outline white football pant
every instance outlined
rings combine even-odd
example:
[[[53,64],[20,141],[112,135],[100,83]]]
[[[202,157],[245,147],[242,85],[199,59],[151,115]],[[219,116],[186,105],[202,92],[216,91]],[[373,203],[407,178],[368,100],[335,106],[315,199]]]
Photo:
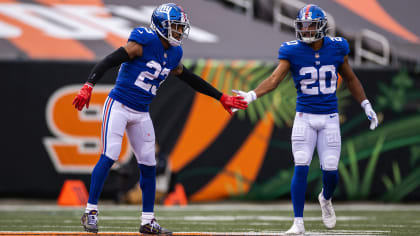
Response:
[[[102,131],[101,140],[103,149],[102,153],[116,162],[120,154],[124,132],[126,131],[132,148],[136,157],[138,163],[150,166],[156,165],[155,154],[155,136],[153,124],[148,112],[140,112],[132,109],[109,97],[105,101],[103,112]]]
[[[304,165],[309,166],[312,160],[313,153],[316,145],[320,161],[321,169],[328,171],[337,170],[341,149],[341,139],[339,123],[339,117],[338,113],[328,114],[313,114],[297,112],[295,116],[292,132],[292,149],[295,165]]]

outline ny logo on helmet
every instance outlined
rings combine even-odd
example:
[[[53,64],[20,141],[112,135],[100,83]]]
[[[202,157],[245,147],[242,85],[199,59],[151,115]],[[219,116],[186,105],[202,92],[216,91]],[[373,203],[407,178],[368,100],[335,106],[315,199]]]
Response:
[[[162,5],[156,10],[159,12],[165,13],[169,13],[172,9],[172,7],[167,5]]]

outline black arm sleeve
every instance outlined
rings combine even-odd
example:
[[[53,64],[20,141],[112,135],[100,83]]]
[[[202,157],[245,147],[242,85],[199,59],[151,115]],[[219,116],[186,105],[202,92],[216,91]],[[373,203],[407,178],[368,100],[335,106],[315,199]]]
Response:
[[[183,67],[183,70],[181,74],[177,76],[180,79],[186,83],[198,92],[205,94],[214,98],[218,100],[222,97],[222,93],[215,88],[204,80],[190,71],[185,67]]]
[[[97,63],[91,71],[88,78],[87,82],[91,83],[94,85],[104,74],[107,70],[113,67],[117,66],[126,61],[130,60],[129,56],[126,50],[122,47],[121,47],[116,50]]]

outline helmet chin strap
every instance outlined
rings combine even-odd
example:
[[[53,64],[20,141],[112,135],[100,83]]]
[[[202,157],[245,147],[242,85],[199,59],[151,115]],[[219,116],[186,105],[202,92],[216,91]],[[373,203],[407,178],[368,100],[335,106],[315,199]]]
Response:
[[[180,46],[181,44],[181,42],[175,39],[170,35],[167,37],[162,33],[152,24],[151,27],[152,28],[163,38],[172,46]]]
[[[174,47],[179,46],[181,45],[181,42],[177,40],[170,36],[167,38],[165,38],[167,41],[171,46],[176,46]]]
[[[316,37],[309,37],[311,38],[307,37],[302,37],[302,41],[305,43],[311,43],[317,41],[315,38]]]
[[[168,40],[168,41],[171,46],[176,46],[174,47],[179,46],[181,45],[181,42],[177,40],[175,40],[171,38]]]
[[[172,36],[172,31],[170,27],[168,30],[168,37],[167,39],[170,45],[173,46],[179,46],[181,45],[181,41],[176,39]]]
[[[317,39],[314,37],[302,37],[302,40],[301,41],[308,44],[311,43],[321,40],[322,38]]]

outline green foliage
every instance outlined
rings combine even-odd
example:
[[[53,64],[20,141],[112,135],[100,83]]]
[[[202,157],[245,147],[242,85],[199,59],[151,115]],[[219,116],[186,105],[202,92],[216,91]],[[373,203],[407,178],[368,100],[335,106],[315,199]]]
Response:
[[[418,157],[416,155],[417,153],[416,144],[420,143],[420,137],[417,128],[420,124],[420,116],[413,116],[383,125],[373,132],[368,131],[358,136],[355,136],[345,141],[342,150],[342,159],[340,163],[340,171],[347,195],[347,199],[364,199],[369,196],[369,190],[371,185],[371,181],[375,171],[377,159],[380,151],[384,152],[397,149],[411,146],[412,154],[411,158],[413,167],[412,172],[416,173],[419,168],[415,166]],[[396,199],[401,199],[408,194],[407,189],[414,191],[416,184],[409,182],[412,177],[406,181],[402,180],[398,166],[393,165],[394,180],[394,184],[389,177],[383,177],[382,180],[388,191],[382,199],[388,201],[396,201]],[[365,175],[365,180],[361,182],[358,179],[358,162],[371,156],[366,168]],[[386,134],[386,142],[380,140],[383,139]],[[346,166],[347,164],[349,168],[342,168]],[[406,190],[403,186],[407,186]]]
[[[410,173],[403,179],[397,162],[393,162],[393,174],[394,180],[392,181],[388,176],[384,175],[382,176],[382,180],[387,190],[387,192],[383,195],[382,199],[386,201],[393,201],[395,202],[400,201],[407,195],[414,190],[420,186],[420,181],[418,181],[420,178],[420,168],[415,169]]]
[[[418,146],[413,145],[412,147],[411,145],[410,151],[411,155],[410,159],[410,163],[412,167],[416,167],[415,166],[418,162],[420,159],[420,146],[416,145]]]
[[[357,162],[357,157],[355,152],[354,145],[352,141],[349,141],[346,143],[348,152],[349,160],[349,166],[350,170],[349,171],[341,161],[339,164],[339,173],[341,174],[341,178],[347,193],[347,197],[348,199],[352,199],[356,198],[358,190],[359,176],[359,172]],[[354,180],[355,184],[352,184]]]
[[[388,176],[384,175],[383,175],[382,179],[385,186],[386,186],[387,190],[391,190],[397,185],[401,184],[401,175],[399,167],[397,162],[394,161],[392,166],[393,168],[394,184],[393,182]]]
[[[249,181],[245,181],[242,174],[241,174],[240,170],[234,171],[234,175],[236,184],[236,188],[230,184],[228,183],[226,184],[226,188],[228,192],[229,196],[238,198],[242,198],[246,192],[245,191],[245,183],[248,182],[249,184]]]
[[[366,168],[364,177],[362,182],[361,183],[361,191],[360,195],[364,197],[365,198],[368,196],[372,181],[373,176],[379,156],[381,152],[385,139],[385,135],[380,135],[371,157],[370,156],[369,162]]]
[[[396,112],[402,112],[405,104],[407,103],[409,97],[408,94],[414,83],[412,78],[411,78],[406,70],[401,70],[393,79],[391,85],[387,86],[384,82],[378,82],[378,86],[381,93],[376,100],[379,108],[389,107]]]
[[[290,184],[293,174],[294,168],[290,168],[288,169],[279,171],[276,175],[262,184],[258,184],[254,183],[251,189],[244,197],[244,199],[251,200],[274,200],[279,197],[289,193],[290,191]]]
[[[376,164],[378,160],[380,152],[383,146],[385,140],[385,136],[380,136],[376,144],[362,178],[359,177],[359,171],[357,154],[356,153],[353,142],[350,140],[346,142],[349,160],[349,166],[350,170],[348,170],[343,162],[339,162],[339,171],[342,177],[347,194],[347,198],[351,200],[360,199],[364,199],[368,197],[370,188],[372,183],[372,179],[375,171]],[[360,178],[362,180],[360,183]]]
[[[291,125],[295,114],[296,94],[293,81],[289,73],[286,78],[282,81],[276,89],[270,93],[262,97],[250,104],[249,108],[245,111],[239,111],[238,114],[239,118],[244,118],[246,113],[252,122],[256,122],[260,119],[264,118],[264,117],[268,111],[273,115],[274,121],[277,127],[282,127],[285,122],[289,126]],[[242,77],[234,78],[240,80],[238,90],[248,91],[255,88],[260,83],[270,75],[274,67],[270,64],[266,64],[264,69],[260,70],[259,73],[254,73],[246,80]]]
[[[391,201],[395,202],[400,201],[407,195],[414,190],[420,186],[420,182],[418,180],[420,177],[420,168],[415,166],[418,162],[420,154],[420,147],[416,145],[412,145],[410,149],[411,156],[410,161],[411,166],[413,166],[413,170],[404,178],[402,177],[398,162],[394,161],[392,166],[393,174],[393,180],[386,175],[382,175],[382,180],[387,190],[387,192],[383,195],[382,199],[386,201]]]
[[[345,143],[350,140],[354,143],[355,150],[357,150],[358,161],[365,159],[372,153],[373,149],[376,145],[379,134],[387,135],[387,142],[384,144],[383,151],[386,151],[407,146],[408,147],[415,144],[420,143],[420,135],[417,128],[420,126],[420,115],[416,115],[382,124],[373,132],[367,129],[366,125],[366,131],[357,135],[354,135],[350,138],[342,141]],[[342,155],[341,162],[348,163],[347,152],[347,146],[343,144],[342,151]]]

